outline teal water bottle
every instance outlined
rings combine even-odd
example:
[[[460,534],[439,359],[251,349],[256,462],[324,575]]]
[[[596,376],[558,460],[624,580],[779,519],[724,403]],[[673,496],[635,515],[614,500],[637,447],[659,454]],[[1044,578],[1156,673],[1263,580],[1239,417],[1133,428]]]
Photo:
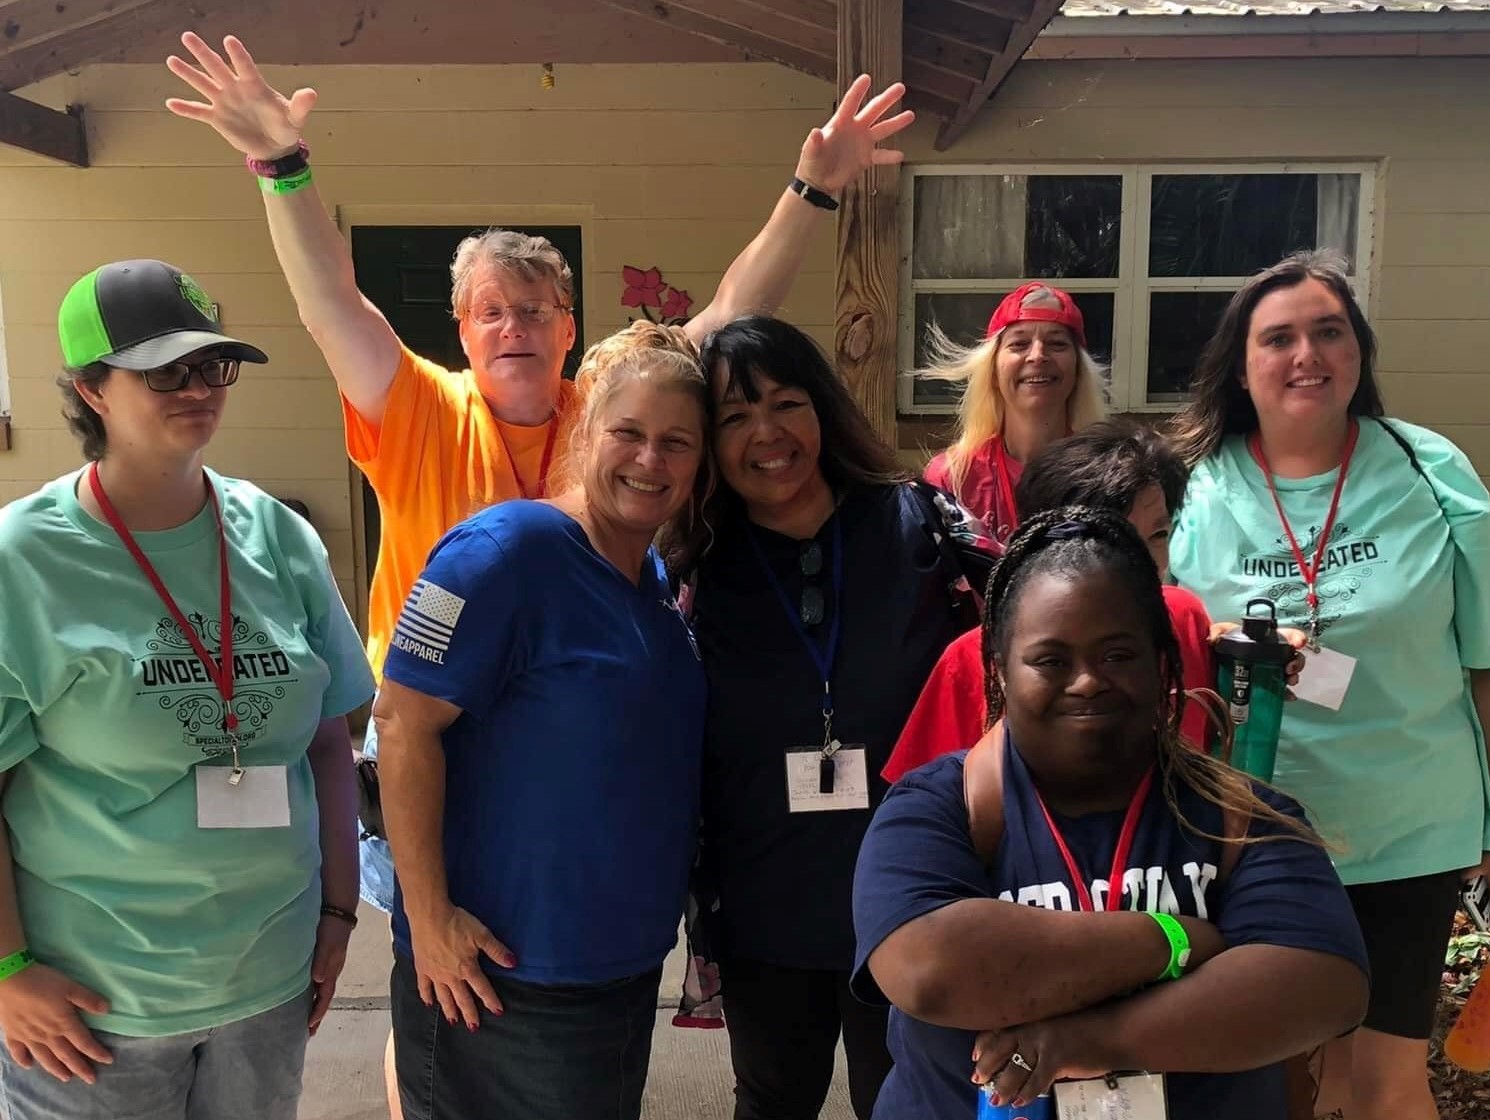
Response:
[[[1291,645],[1278,634],[1275,603],[1266,597],[1249,600],[1240,629],[1227,633],[1217,641],[1215,649],[1219,664],[1219,693],[1225,698],[1234,731],[1232,766],[1269,783],[1273,779],[1286,687],[1286,667],[1295,655]]]

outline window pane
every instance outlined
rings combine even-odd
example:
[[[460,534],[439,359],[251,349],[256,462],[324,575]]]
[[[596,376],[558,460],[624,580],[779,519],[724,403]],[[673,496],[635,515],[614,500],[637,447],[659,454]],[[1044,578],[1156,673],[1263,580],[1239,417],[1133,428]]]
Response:
[[[1201,351],[1213,332],[1233,293],[1223,291],[1200,292],[1157,292],[1151,294],[1148,355],[1147,400],[1153,403],[1183,400]]]
[[[998,278],[1113,277],[1117,275],[1122,183],[1120,176],[1011,176],[989,175],[945,176],[926,175],[915,178],[912,272],[915,279],[985,279]]]
[[[1152,180],[1149,274],[1155,277],[1245,276],[1274,264],[1298,249],[1335,248],[1346,254],[1353,274],[1361,179],[1355,174],[1239,174],[1235,175],[1155,175]]]
[[[952,340],[964,345],[972,345],[982,340],[994,310],[1007,293],[923,293],[916,296],[914,328],[916,332],[915,365],[922,368],[927,362],[926,335],[929,326],[934,320]],[[1072,292],[1072,297],[1082,311],[1085,322],[1088,347],[1099,362],[1107,363],[1112,350],[1114,298],[1113,292]],[[917,378],[914,383],[913,400],[917,405],[940,404],[955,404],[962,388],[960,384]]]

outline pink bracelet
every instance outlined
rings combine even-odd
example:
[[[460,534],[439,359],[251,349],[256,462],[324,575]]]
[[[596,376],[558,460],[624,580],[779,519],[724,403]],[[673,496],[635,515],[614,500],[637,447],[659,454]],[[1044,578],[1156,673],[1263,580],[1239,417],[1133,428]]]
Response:
[[[247,166],[256,176],[266,179],[275,179],[284,178],[304,170],[308,166],[309,148],[302,139],[297,144],[295,151],[273,160],[259,160],[247,156],[245,160]]]

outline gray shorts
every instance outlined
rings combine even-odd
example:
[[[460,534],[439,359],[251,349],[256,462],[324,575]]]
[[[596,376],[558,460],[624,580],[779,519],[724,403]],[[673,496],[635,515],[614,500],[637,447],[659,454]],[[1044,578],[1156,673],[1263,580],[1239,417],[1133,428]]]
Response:
[[[18,1067],[6,1046],[0,1045],[0,1114],[8,1120],[251,1120],[296,1120],[313,994],[310,990],[280,1006],[223,1026],[186,1034],[145,1038],[95,1031],[95,1036],[115,1057],[111,1065],[96,1065],[97,1083],[91,1086],[76,1078],[63,1083],[36,1065],[29,1070]]]

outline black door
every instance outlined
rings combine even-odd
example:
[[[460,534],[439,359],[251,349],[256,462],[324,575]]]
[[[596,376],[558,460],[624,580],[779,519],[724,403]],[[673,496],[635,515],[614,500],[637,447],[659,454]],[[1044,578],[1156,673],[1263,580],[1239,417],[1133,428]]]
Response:
[[[455,371],[467,366],[451,311],[450,264],[460,240],[482,230],[464,226],[357,226],[350,233],[357,286],[387,318],[397,335],[412,351]],[[574,275],[576,343],[565,362],[564,376],[572,378],[584,349],[581,281],[582,271],[581,229],[576,226],[507,226],[520,232],[547,237],[566,258]],[[375,561],[380,533],[380,515],[373,489],[362,479],[366,555],[370,566]]]

